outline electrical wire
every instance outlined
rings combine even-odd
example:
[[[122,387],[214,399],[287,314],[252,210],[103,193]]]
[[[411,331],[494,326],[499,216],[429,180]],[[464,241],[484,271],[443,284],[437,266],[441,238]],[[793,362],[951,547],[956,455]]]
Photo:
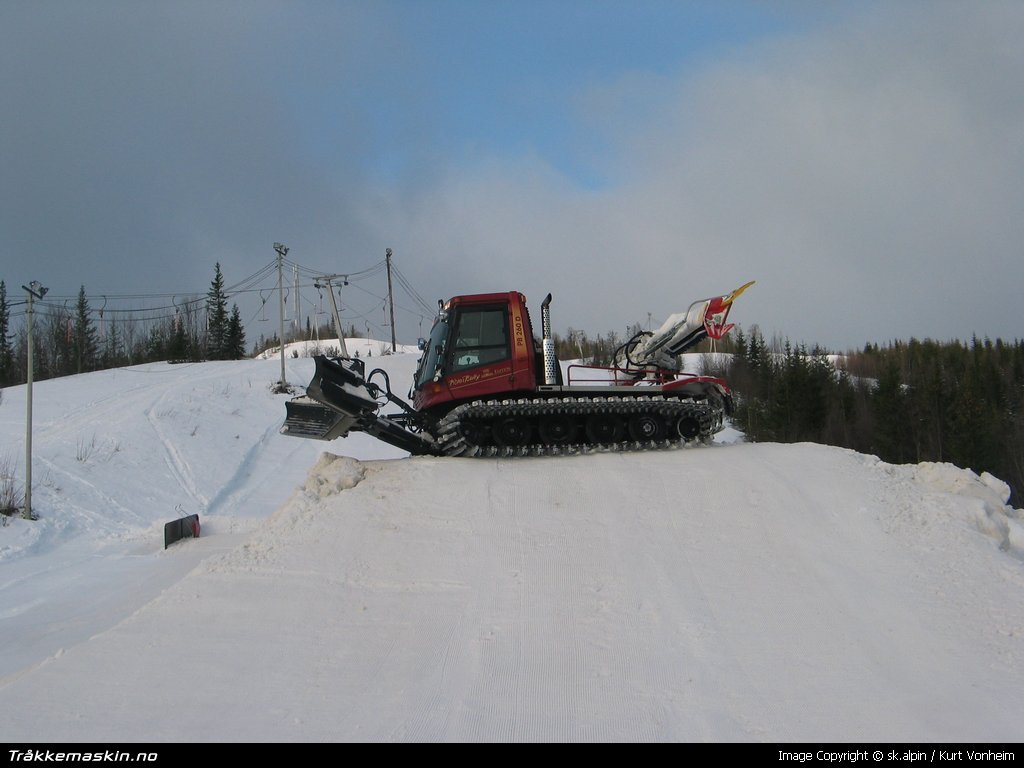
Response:
[[[193,322],[209,298],[209,291],[196,291],[87,294],[83,292],[73,296],[48,295],[45,300],[33,301],[34,312],[42,318],[72,318],[77,310],[77,303],[84,298],[89,314],[114,320],[137,322],[145,326],[180,318]],[[386,297],[357,284],[374,278],[387,270],[387,258],[344,275],[346,283],[356,289],[358,294],[374,299],[373,306],[359,308],[359,300],[346,300],[339,313],[343,321],[353,322],[361,320],[382,332],[382,326],[370,322],[369,318],[386,306]],[[222,288],[226,299],[259,293],[262,300],[245,325],[251,326],[265,310],[264,292],[277,290],[278,259],[274,258],[243,279]],[[302,295],[301,291],[322,287],[322,281],[329,273],[302,265],[283,257],[280,265],[289,267],[303,279],[298,285],[301,305],[319,315],[323,311],[316,302]],[[392,261],[392,272],[398,285],[417,306],[410,307],[401,302],[393,303],[396,309],[418,318],[420,323],[435,312]],[[8,302],[9,320],[26,316],[27,301]],[[101,300],[104,304],[100,310],[93,306]]]

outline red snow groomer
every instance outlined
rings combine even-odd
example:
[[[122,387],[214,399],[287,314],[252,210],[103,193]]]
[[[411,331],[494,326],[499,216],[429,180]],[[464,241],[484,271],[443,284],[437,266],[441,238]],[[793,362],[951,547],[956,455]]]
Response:
[[[412,406],[393,394],[387,374],[379,368],[366,375],[363,359],[315,357],[315,373],[304,395],[289,400],[282,434],[328,441],[361,430],[414,455],[491,456],[572,453],[596,449],[613,450],[667,448],[689,442],[710,441],[732,409],[731,391],[723,379],[680,373],[679,355],[705,338],[720,339],[734,326],[726,322],[733,302],[753,281],[727,294],[694,302],[685,313],[673,315],[655,332],[639,332],[617,350],[613,366],[568,365],[564,372],[556,357],[550,319],[550,293],[541,304],[542,337],[535,340],[525,297],[518,292],[457,296],[441,304],[428,340],[421,340],[421,352],[410,396]],[[389,402],[400,411],[383,416],[379,412]]]

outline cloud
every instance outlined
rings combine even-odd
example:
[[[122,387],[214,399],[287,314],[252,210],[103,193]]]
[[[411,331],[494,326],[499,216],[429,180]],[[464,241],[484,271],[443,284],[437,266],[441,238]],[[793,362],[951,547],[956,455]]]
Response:
[[[757,44],[738,55],[671,78],[634,72],[578,96],[579,115],[610,149],[599,169],[612,183],[598,191],[579,186],[534,155],[489,160],[424,192],[420,211],[405,228],[421,245],[437,251],[435,271],[466,290],[525,285],[556,289],[556,320],[598,331],[677,312],[694,299],[723,292],[753,278],[759,283],[736,307],[736,319],[791,338],[841,347],[905,337],[969,338],[972,333],[1012,338],[1021,334],[1015,294],[1022,279],[1024,116],[1017,91],[1024,74],[1024,57],[1019,46],[1024,11],[1014,4],[953,4],[885,7],[803,37]]]
[[[365,268],[393,247],[398,265],[426,299],[476,291],[522,289],[534,302],[551,290],[556,326],[604,332],[683,310],[690,301],[758,281],[735,308],[734,320],[798,340],[842,347],[906,337],[1020,336],[1015,290],[1022,280],[1024,109],[1017,92],[1024,77],[1024,8],[1010,2],[866,4],[801,19],[798,3],[779,22],[691,56],[629,62],[621,48],[616,69],[589,67],[585,76],[553,76],[532,109],[508,71],[499,80],[517,99],[484,97],[489,68],[506,61],[499,29],[478,12],[475,44],[449,48],[443,66],[434,64],[440,30],[458,40],[458,5],[439,4],[433,14],[387,3],[65,3],[43,0],[0,5],[0,228],[5,235],[0,274],[10,285],[37,278],[70,295],[83,283],[92,291],[170,291],[208,284],[216,260],[230,282],[256,271],[273,257],[272,243],[285,242],[298,262],[339,272]],[[544,143],[538,128],[556,125],[558,137]],[[464,122],[501,131],[460,130]]]
[[[45,3],[4,5],[0,89],[9,119],[0,126],[4,175],[0,196],[9,251],[54,282],[125,285],[125,274],[133,274],[135,290],[176,290],[205,283],[215,260],[231,263],[236,278],[251,272],[273,257],[272,242],[288,238],[315,246],[337,245],[342,231],[360,238],[359,216],[349,213],[366,183],[357,158],[369,139],[357,113],[317,114],[317,132],[306,121],[316,105],[294,103],[290,84],[344,99],[351,59],[366,51],[360,14],[340,4],[328,10],[323,28],[302,16],[276,26],[284,10],[277,3]]]

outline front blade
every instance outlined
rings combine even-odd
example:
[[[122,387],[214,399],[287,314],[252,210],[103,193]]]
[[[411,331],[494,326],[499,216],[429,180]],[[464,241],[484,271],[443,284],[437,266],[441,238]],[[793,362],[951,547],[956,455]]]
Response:
[[[330,440],[346,436],[356,420],[348,415],[321,404],[306,396],[299,396],[286,403],[286,420],[280,431],[284,435],[309,439]]]

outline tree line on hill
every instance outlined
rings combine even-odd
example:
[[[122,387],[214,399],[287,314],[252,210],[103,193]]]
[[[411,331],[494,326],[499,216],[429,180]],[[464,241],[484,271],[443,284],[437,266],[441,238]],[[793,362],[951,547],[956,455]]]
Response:
[[[187,301],[175,307],[173,312],[155,320],[134,318],[129,314],[105,314],[91,307],[83,284],[73,308],[46,302],[36,302],[33,315],[33,358],[34,378],[43,379],[146,362],[165,361],[175,362],[238,359],[246,355],[245,333],[237,304],[228,312],[223,274],[218,263],[205,299]],[[15,332],[11,323],[11,306],[5,281],[0,280],[0,387],[26,382],[28,339],[25,324]]]
[[[1024,491],[1024,342],[972,338],[971,342],[922,340],[894,341],[886,345],[868,344],[861,350],[838,356],[787,341],[767,343],[756,327],[747,334],[736,332],[726,349],[734,354],[720,358],[720,373],[728,380],[736,395],[735,423],[752,441],[815,442],[849,448],[894,463],[946,462],[981,473],[987,471],[1009,484],[1013,493],[1012,503],[1021,504]]]
[[[925,340],[893,341],[885,345],[867,343],[863,349],[836,356],[821,348],[774,338],[767,341],[755,325],[746,334],[740,328],[714,345],[716,354],[701,372],[726,378],[735,395],[734,423],[752,442],[813,442],[854,449],[892,463],[946,462],[981,473],[988,471],[1011,486],[1013,505],[1024,504],[1024,342],[972,338],[970,342]],[[556,349],[561,359],[584,359],[599,366],[612,363],[616,349],[639,329],[633,326],[621,336],[614,331],[594,337],[571,328],[567,337],[556,336]],[[707,340],[693,351],[712,351]]]

